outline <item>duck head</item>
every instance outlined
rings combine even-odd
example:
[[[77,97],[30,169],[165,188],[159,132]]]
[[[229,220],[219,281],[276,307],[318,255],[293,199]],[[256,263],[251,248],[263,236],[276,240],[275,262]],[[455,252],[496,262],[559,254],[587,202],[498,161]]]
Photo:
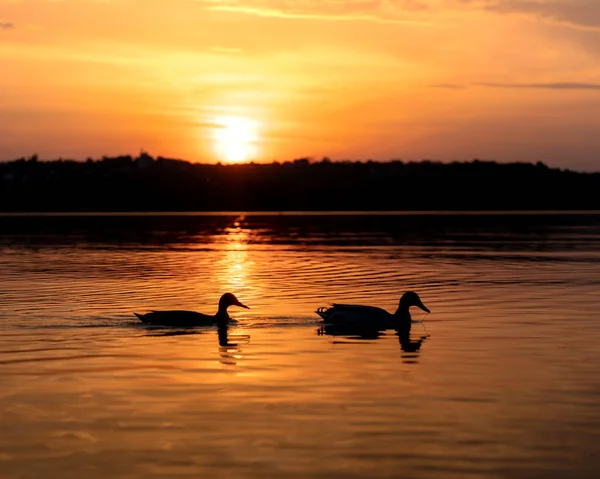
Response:
[[[417,293],[410,291],[404,293],[399,302],[398,311],[408,312],[409,308],[412,306],[416,306],[428,313],[430,313],[430,311],[422,302]]]
[[[233,306],[233,305],[248,309],[251,309],[239,301],[234,294],[230,293],[226,293],[221,296],[219,303],[219,311],[225,312],[229,306]]]

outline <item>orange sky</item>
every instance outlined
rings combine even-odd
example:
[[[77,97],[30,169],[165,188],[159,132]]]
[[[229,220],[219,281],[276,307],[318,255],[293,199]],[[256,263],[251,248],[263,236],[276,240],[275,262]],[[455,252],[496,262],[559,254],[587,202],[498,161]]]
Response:
[[[600,171],[600,0],[67,0],[0,0],[0,161],[37,153],[44,159],[60,157],[81,159],[118,154],[137,154],[142,148],[150,153],[196,161],[286,160],[303,156],[357,159],[406,159],[469,160],[475,157],[505,161],[545,161],[548,165]]]

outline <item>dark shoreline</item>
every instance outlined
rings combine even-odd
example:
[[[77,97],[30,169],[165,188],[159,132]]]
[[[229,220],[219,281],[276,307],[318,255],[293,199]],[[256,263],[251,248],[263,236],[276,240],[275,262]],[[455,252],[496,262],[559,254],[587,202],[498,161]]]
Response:
[[[95,217],[99,218],[106,217],[237,217],[334,217],[339,216],[343,217],[378,216],[386,217],[395,216],[405,217],[418,216],[523,216],[600,216],[600,210],[471,210],[455,211],[451,210],[427,211],[420,211],[415,211],[80,211],[76,212],[62,211],[16,211],[6,212],[0,211],[0,218],[27,218],[31,217],[60,218]]]
[[[333,162],[326,159],[316,162],[304,159],[281,163],[257,164],[199,164],[163,158],[154,159],[145,153],[138,157],[124,156],[84,162],[59,160],[45,162],[33,157],[0,164],[0,212],[124,213],[129,212],[179,213],[236,212],[272,213],[289,212],[422,212],[567,211],[600,210],[600,173],[586,173],[550,168],[543,164],[486,162],[477,160],[462,163],[412,162]]]

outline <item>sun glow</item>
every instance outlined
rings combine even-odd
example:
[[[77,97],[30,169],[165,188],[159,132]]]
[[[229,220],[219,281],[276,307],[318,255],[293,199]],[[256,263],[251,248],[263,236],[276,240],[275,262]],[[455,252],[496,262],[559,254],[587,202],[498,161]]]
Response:
[[[256,153],[256,148],[257,136],[255,123],[245,118],[237,117],[228,117],[217,120],[219,126],[215,135],[217,152],[222,159],[231,163],[239,163],[253,158]]]

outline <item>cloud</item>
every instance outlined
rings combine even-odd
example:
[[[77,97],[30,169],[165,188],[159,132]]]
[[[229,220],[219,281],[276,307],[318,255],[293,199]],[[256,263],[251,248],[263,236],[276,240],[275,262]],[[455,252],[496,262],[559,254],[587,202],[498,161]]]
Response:
[[[265,17],[322,20],[341,20],[370,21],[388,23],[429,24],[436,13],[448,11],[474,10],[500,14],[524,14],[569,26],[584,29],[600,30],[600,0],[195,0],[206,5],[209,10],[240,13]]]
[[[588,83],[566,82],[535,83],[495,83],[481,82],[479,83],[475,83],[475,85],[487,87],[498,88],[536,89],[567,90],[600,90],[600,84]]]
[[[241,48],[215,46],[210,48],[210,51],[216,53],[220,54],[224,54],[235,55],[244,53],[244,50]]]
[[[306,0],[302,1],[294,0],[197,0],[207,5],[208,10],[239,13],[267,17],[318,20],[333,20],[368,21],[388,23],[428,24],[428,21],[420,21],[414,14],[428,11],[430,6],[423,0]]]
[[[506,83],[484,82],[474,82],[467,84],[454,84],[450,83],[430,84],[429,88],[436,88],[456,90],[466,89],[470,86],[474,86],[490,88],[523,89],[563,90],[567,91],[572,90],[600,90],[600,83],[566,82],[531,83]]]
[[[0,30],[10,30],[14,29],[14,24],[9,22],[0,22]]]
[[[449,0],[449,4],[462,7],[467,6],[473,8],[502,13],[528,14],[544,18],[573,27],[600,30],[600,0],[594,0]]]
[[[461,84],[455,84],[441,83],[439,84],[434,84],[428,85],[432,88],[451,89],[455,90],[462,89],[466,88],[466,86]]]

